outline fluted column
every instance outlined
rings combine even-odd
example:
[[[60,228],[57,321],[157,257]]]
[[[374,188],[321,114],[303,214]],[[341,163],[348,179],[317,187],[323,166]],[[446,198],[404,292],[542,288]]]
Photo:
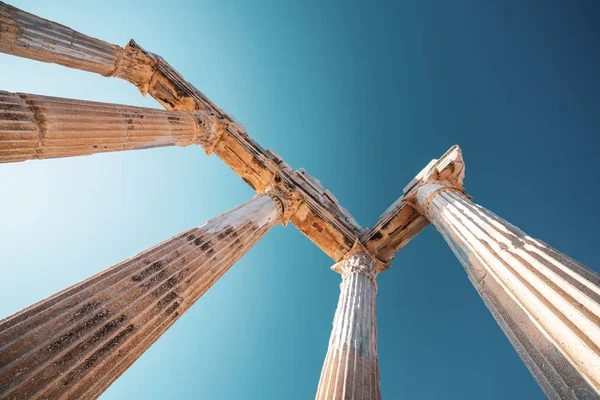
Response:
[[[80,33],[60,24],[52,22],[21,10],[0,1],[0,52],[11,54],[40,61],[54,63],[104,75],[109,75],[114,69],[121,49],[120,47]]]
[[[212,120],[203,112],[175,112],[113,104],[0,91],[0,163],[37,159],[78,156],[96,153],[150,148],[168,146],[186,146],[192,144],[199,144],[209,153],[219,140],[221,133]]]
[[[409,194],[409,200],[440,232],[465,269],[469,278],[501,327],[547,396],[552,399],[598,399],[600,395],[600,275],[541,241],[533,238],[488,210],[472,202],[462,189],[462,171],[459,180],[445,179],[436,172],[425,177]],[[454,163],[462,169],[462,158],[456,157]]]
[[[334,399],[372,400],[381,399],[377,346],[376,303],[377,285],[375,279],[380,263],[357,242],[343,260],[331,267],[342,275],[339,300],[333,323],[328,350],[322,370],[316,397],[317,400]]]
[[[130,259],[92,277],[1,321],[0,326],[0,399],[45,398],[96,398],[139,357],[243,255],[272,227],[279,222],[284,214],[283,203],[278,194],[268,191],[198,227],[182,233]]]

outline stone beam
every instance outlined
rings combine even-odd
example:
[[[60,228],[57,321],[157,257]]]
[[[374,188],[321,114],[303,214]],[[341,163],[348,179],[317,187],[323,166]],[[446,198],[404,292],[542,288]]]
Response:
[[[361,235],[360,239],[364,246],[374,255],[383,262],[388,263],[392,261],[396,253],[429,224],[426,218],[422,216],[413,208],[407,205],[403,201],[403,197],[400,197],[397,201],[390,206],[373,226]]]
[[[316,396],[316,400],[344,400],[348,399],[377,400],[381,399],[377,344],[376,303],[377,285],[375,279],[378,273],[388,267],[374,257],[357,241],[350,252],[343,259],[331,268],[342,275],[339,301],[335,315],[327,353],[322,370]]]
[[[219,132],[210,119],[202,112],[174,112],[129,106],[0,91],[0,163],[39,159],[88,155],[96,153],[140,149],[177,145],[184,146],[198,143],[209,155],[218,140]]]
[[[555,399],[600,399],[600,275],[539,240],[529,236],[518,228],[470,200],[463,187],[464,165],[460,149],[456,145],[444,157],[425,168],[405,189],[405,201],[427,218],[442,235],[465,269],[469,278],[496,320],[548,398]]]
[[[351,249],[354,242],[363,229],[356,223],[352,217],[318,181],[302,170],[294,171],[273,152],[263,148],[250,137],[244,127],[231,116],[212,103],[208,98],[185,79],[159,56],[145,50],[132,41],[124,48],[89,37],[64,26],[41,18],[0,2],[0,51],[19,56],[124,79],[136,85],[143,94],[149,94],[168,110],[194,112],[198,111],[205,112],[216,126],[223,132],[214,148],[214,153],[257,192],[261,192],[277,179],[283,181],[304,200],[290,220],[300,231],[337,262]]]
[[[370,229],[365,231],[360,237],[361,243],[376,257],[383,262],[388,263],[394,258],[395,254],[427,226],[430,222],[415,209],[405,202],[405,195],[416,183],[420,178],[420,174],[408,184],[403,190],[404,194],[386,210],[375,224]],[[454,153],[452,153],[456,146],[451,149],[439,159],[432,160],[424,170],[434,169],[444,176],[452,174],[456,165],[452,158]]]
[[[96,398],[136,360],[222,276],[239,259],[275,225],[284,218],[286,200],[278,191],[270,190],[196,228],[184,232],[94,276],[0,321],[0,399],[42,398]]]

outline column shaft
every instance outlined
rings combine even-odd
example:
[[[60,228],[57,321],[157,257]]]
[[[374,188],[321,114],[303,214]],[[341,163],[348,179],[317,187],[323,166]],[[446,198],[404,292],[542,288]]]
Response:
[[[266,194],[262,194],[234,209],[198,227],[182,233],[136,256],[5,319],[0,322],[0,397],[8,399],[33,398],[96,398],[141,355],[242,256],[272,227],[279,222],[282,214],[282,202]]]
[[[0,51],[11,54],[40,61],[58,64],[104,75],[108,75],[115,69],[117,60],[121,49],[120,47],[80,33],[60,24],[44,19],[11,6],[0,1]]]
[[[600,398],[600,275],[542,242],[531,237],[486,209],[473,203],[461,192],[435,182],[423,185],[416,193],[417,205],[443,236],[464,267],[470,279],[497,321],[547,396],[553,399],[587,399]]]
[[[317,400],[343,399],[370,400],[381,399],[377,346],[376,305],[376,289],[375,277],[377,270],[377,266],[373,259],[364,251],[360,251],[351,255],[333,267],[342,274],[343,280],[340,287],[341,291],[337,308],[335,315],[327,353],[322,370],[316,397]]]
[[[0,163],[26,160],[87,155],[102,152],[120,151],[177,145],[184,146],[196,143],[204,146],[219,139],[213,123],[202,113],[171,112],[167,111],[121,105],[0,91]]]

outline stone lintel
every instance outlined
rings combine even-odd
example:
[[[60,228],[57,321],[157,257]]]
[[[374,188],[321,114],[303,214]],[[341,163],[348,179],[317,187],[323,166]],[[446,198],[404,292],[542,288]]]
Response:
[[[404,194],[385,211],[374,225],[360,236],[361,243],[375,256],[384,263],[388,263],[394,258],[395,254],[429,224],[428,220],[423,216],[421,211],[417,210],[418,206],[414,200],[414,195],[423,184],[435,181],[463,192],[464,165],[460,148],[456,145],[448,150],[440,159],[433,159],[403,190]]]

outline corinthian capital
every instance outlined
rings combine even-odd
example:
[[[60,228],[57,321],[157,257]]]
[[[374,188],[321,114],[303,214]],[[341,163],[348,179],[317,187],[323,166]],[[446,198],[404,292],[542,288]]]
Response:
[[[282,216],[282,223],[285,227],[292,216],[295,214],[303,200],[301,195],[290,187],[277,173],[272,183],[264,191],[278,204],[279,210]]]
[[[464,193],[463,181],[465,172],[465,166],[463,161],[462,152],[459,146],[455,145],[448,150],[443,156],[438,159],[433,159],[403,190],[404,196],[402,201],[416,209],[422,214],[426,215],[427,204],[431,199],[435,195],[441,191],[455,190]],[[420,190],[425,188],[426,186],[428,190]]]
[[[357,240],[350,251],[346,254],[342,260],[332,266],[331,269],[339,273],[343,276],[351,274],[360,274],[365,275],[375,282],[375,278],[378,274],[380,272],[390,267],[379,260],[374,256]]]

